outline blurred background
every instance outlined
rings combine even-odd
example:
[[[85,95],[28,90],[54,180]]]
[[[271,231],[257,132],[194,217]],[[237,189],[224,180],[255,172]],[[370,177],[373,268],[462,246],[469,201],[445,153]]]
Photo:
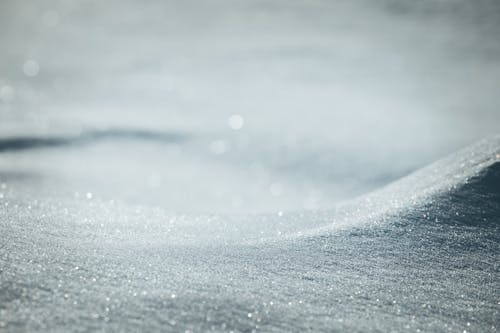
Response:
[[[88,199],[118,200],[140,205],[156,205],[175,212],[226,212],[237,213],[328,208],[337,202],[371,191],[470,143],[498,132],[500,121],[500,1],[430,0],[245,1],[239,0],[121,1],[34,1],[1,0],[0,9],[0,182],[22,186],[36,196],[71,196]]]

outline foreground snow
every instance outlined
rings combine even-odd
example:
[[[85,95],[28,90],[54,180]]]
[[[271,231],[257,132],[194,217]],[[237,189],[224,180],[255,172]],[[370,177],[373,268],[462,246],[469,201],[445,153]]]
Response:
[[[40,166],[35,164],[21,176],[6,172],[10,160],[20,164],[14,153],[4,161],[2,173],[2,208],[0,212],[0,284],[0,323],[2,330],[13,331],[157,330],[274,331],[418,331],[496,331],[499,317],[498,268],[500,212],[500,141],[499,137],[481,142],[377,191],[329,210],[313,211],[282,211],[261,215],[172,214],[158,206],[139,206],[97,198],[93,195],[70,196],[57,181],[45,194],[42,186],[35,186]],[[51,155],[52,149],[37,152]]]

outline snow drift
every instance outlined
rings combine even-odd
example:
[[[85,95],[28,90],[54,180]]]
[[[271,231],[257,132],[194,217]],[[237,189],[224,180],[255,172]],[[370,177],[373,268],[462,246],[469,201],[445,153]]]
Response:
[[[28,190],[37,180],[32,178],[17,183],[11,173],[2,173],[2,208],[0,212],[0,331],[84,331],[88,330],[145,331],[354,331],[497,331],[499,310],[498,272],[500,208],[500,136],[478,143],[370,194],[323,211],[281,211],[268,214],[242,215],[188,215],[172,214],[159,207],[137,206],[97,199],[68,197],[65,193],[51,192],[50,196],[42,197],[36,188]]]

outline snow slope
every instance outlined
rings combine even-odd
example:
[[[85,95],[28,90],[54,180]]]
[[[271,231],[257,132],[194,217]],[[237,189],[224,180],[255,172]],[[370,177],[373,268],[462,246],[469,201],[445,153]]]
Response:
[[[311,211],[282,211],[269,214],[240,215],[228,214],[173,214],[158,206],[133,205],[86,196],[76,197],[54,192],[44,198],[38,185],[31,194],[27,187],[38,180],[22,173],[2,172],[2,209],[0,213],[1,247],[0,329],[11,332],[26,331],[146,330],[201,331],[367,331],[497,331],[499,315],[499,276],[498,272],[500,209],[500,137],[478,143],[374,192],[327,210]],[[48,154],[52,148],[41,150]]]

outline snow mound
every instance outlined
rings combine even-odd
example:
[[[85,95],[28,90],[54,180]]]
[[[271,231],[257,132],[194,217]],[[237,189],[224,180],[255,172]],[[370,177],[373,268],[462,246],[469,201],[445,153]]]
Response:
[[[74,331],[97,330],[122,331],[346,331],[359,332],[382,331],[495,331],[498,327],[499,310],[498,271],[500,211],[500,136],[476,144],[379,190],[329,210],[310,212],[287,211],[252,215],[179,215],[167,213],[164,209],[105,201],[87,196],[80,198],[53,195],[45,198],[4,184],[0,222],[0,331]]]

